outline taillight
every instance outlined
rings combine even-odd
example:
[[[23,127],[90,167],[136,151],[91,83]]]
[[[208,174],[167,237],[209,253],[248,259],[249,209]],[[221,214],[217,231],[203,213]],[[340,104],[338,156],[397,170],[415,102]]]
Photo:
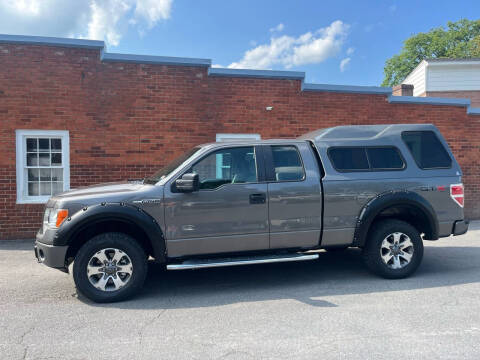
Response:
[[[450,195],[455,202],[462,207],[464,206],[464,189],[463,184],[454,184],[450,185]]]

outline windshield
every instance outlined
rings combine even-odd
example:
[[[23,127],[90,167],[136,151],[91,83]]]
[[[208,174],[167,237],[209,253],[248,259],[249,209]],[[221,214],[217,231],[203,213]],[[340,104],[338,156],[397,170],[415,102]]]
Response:
[[[189,158],[201,149],[198,147],[196,147],[191,149],[182,155],[177,158],[167,165],[159,170],[151,176],[146,178],[144,182],[148,184],[155,184],[166,177],[176,169]]]

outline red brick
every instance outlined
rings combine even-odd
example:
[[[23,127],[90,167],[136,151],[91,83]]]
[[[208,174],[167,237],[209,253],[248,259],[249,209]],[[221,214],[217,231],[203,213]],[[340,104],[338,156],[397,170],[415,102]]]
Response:
[[[390,123],[435,123],[447,139],[463,169],[466,189],[466,215],[471,218],[480,218],[480,117],[468,115],[463,107],[402,104],[389,104],[385,95],[352,94],[324,92],[302,92],[300,80],[283,80],[211,77],[207,75],[207,69],[198,67],[110,63],[101,63],[99,50],[23,45],[1,45],[9,52],[0,52],[0,184],[0,239],[31,238],[41,223],[42,205],[16,205],[15,129],[37,129],[70,130],[71,188],[103,182],[139,178],[150,174],[189,148],[200,143],[215,141],[215,133],[259,133],[264,138],[281,138],[298,136],[308,131],[335,125]],[[266,111],[265,106],[273,106],[273,111]]]

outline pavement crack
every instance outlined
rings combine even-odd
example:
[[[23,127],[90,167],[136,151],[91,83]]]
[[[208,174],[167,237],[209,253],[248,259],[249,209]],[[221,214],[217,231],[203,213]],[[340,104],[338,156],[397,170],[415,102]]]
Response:
[[[144,326],[143,324],[142,326],[138,333],[138,335],[140,340],[140,344],[141,346],[143,342],[144,334],[145,330],[162,316],[167,310],[168,309],[163,309],[155,316],[151,319],[145,322]]]
[[[24,344],[25,337],[33,331],[36,327],[34,325],[22,333],[19,338],[18,344],[22,346],[23,346],[23,354],[22,359],[26,359],[27,357],[29,346]]]
[[[231,356],[238,356],[242,358],[249,358],[254,359],[255,357],[254,355],[248,352],[239,350],[230,350],[216,358],[216,360],[220,360],[225,359]]]

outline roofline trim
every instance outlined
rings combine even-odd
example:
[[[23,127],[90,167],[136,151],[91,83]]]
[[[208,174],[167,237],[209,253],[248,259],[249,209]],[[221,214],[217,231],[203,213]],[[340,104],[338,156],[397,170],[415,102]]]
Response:
[[[304,80],[305,76],[305,72],[291,71],[262,70],[244,69],[238,69],[222,68],[210,67],[208,73],[209,76],[220,77],[237,77],[256,78],[277,79]]]
[[[68,38],[51,37],[35,36],[13,35],[4,34],[0,34],[0,43],[18,44],[39,45],[51,46],[68,47],[84,48],[93,49],[105,49],[105,45],[104,41],[95,40],[91,40]]]
[[[211,67],[211,59],[191,58],[177,57],[163,56],[141,55],[130,54],[110,53],[103,52],[101,57],[101,61],[110,62],[134,63],[143,64],[177,65],[190,66]]]
[[[467,110],[467,114],[472,115],[480,115],[480,108],[476,108],[468,107]]]
[[[336,85],[329,84],[302,83],[302,91],[332,92],[343,93],[371,94],[391,95],[393,89],[389,87],[363,86]]]
[[[417,104],[440,105],[444,105],[464,107],[470,108],[470,99],[454,98],[428,97],[403,96],[397,96],[389,95],[388,98],[389,103],[406,104]]]
[[[476,66],[480,65],[480,60],[465,60],[463,61],[439,61],[429,62],[427,63],[429,67],[449,67],[468,66],[476,65]]]

